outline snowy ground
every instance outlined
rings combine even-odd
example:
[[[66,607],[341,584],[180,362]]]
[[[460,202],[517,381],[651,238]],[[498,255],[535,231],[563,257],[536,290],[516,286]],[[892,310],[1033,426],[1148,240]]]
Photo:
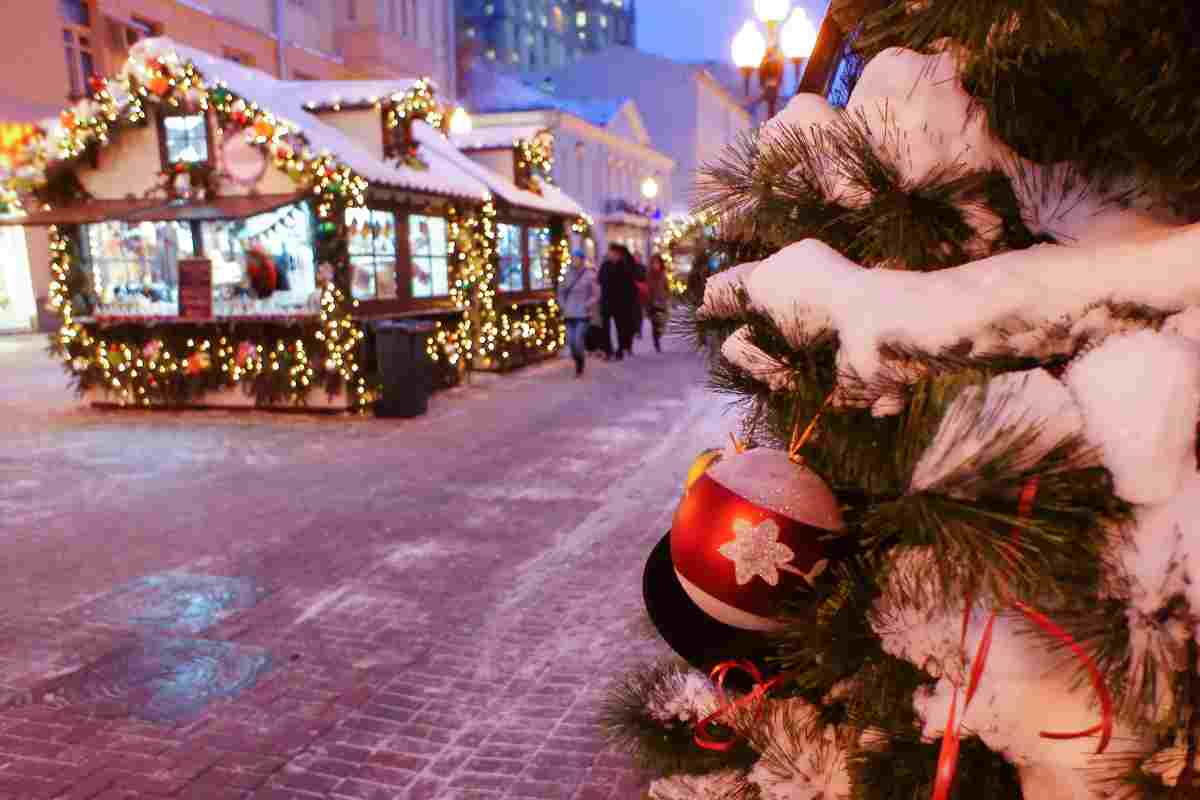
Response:
[[[645,556],[667,527],[688,463],[699,450],[723,443],[737,419],[703,389],[703,364],[679,347],[614,364],[594,362],[581,382],[561,359],[506,377],[486,376],[434,399],[430,415],[413,421],[235,412],[100,412],[74,404],[39,338],[0,338],[0,411],[6,423],[0,449],[0,692],[0,797],[119,797],[576,798],[636,798],[641,784],[624,757],[606,751],[594,718],[607,681],[630,663],[667,654],[642,614],[640,575]],[[184,719],[146,724],[124,714],[138,699],[121,665],[145,663],[181,637],[215,642],[270,666],[251,687]],[[243,579],[234,593],[202,590],[171,596],[153,594],[163,573]],[[191,695],[230,680],[220,652],[183,677],[172,672],[171,690]]]

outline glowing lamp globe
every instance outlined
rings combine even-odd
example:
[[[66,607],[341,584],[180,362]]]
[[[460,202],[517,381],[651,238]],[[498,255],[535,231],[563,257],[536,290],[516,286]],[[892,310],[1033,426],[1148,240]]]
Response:
[[[654,199],[659,194],[659,186],[657,181],[651,177],[647,177],[643,182],[641,188],[643,196],[648,200]]]
[[[757,27],[752,21],[748,21],[733,39],[732,50],[733,61],[739,69],[754,69],[759,67],[767,52],[767,41]]]
[[[818,34],[816,29],[802,8],[796,8],[783,26],[780,33],[780,48],[785,57],[792,60],[802,59],[810,57],[815,48]]]
[[[781,22],[786,19],[790,10],[790,0],[755,0],[754,6],[755,12],[760,20],[766,23],[776,23]]]
[[[473,128],[473,121],[469,114],[462,106],[456,108],[450,117],[449,124],[449,130],[452,135],[462,135],[469,134]]]
[[[670,555],[677,579],[690,599],[708,616],[728,626],[749,631],[777,630],[781,604],[789,594],[806,590],[827,567],[833,551],[832,540],[844,526],[838,501],[823,480],[812,471],[791,461],[785,452],[769,449],[755,449],[715,461],[691,483],[675,514],[670,535]]]

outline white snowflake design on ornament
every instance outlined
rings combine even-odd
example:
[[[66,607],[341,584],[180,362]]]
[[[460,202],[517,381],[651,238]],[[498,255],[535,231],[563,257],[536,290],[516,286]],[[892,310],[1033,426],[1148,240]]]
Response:
[[[789,563],[795,555],[792,549],[778,541],[780,530],[776,522],[768,519],[755,526],[743,520],[736,520],[733,527],[736,538],[720,547],[718,552],[735,563],[737,585],[745,585],[758,576],[771,586],[779,585],[779,570],[798,572],[794,567],[789,569]]]

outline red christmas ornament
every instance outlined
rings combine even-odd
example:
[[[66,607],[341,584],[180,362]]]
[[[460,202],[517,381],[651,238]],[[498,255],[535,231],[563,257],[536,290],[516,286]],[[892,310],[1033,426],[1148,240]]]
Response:
[[[170,84],[167,78],[159,76],[148,81],[147,86],[155,95],[162,96],[166,94],[170,88]]]
[[[839,504],[825,482],[811,470],[790,460],[786,452],[768,449],[754,449],[718,461],[692,481],[675,514],[670,535],[670,552],[676,575],[687,594],[705,613],[725,624],[741,629],[763,631],[776,629],[779,604],[788,593],[807,587],[828,565],[832,548],[828,540],[844,527]]]
[[[105,78],[95,75],[89,76],[89,85],[93,93],[94,94],[98,94],[106,88],[107,82]]]

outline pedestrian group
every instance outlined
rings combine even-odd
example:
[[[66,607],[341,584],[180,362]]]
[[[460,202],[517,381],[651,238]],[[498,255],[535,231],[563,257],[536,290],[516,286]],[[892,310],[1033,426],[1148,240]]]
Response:
[[[640,338],[645,316],[650,318],[654,349],[661,353],[661,341],[668,314],[669,286],[665,262],[660,255],[653,255],[648,270],[623,244],[609,244],[607,256],[597,271],[581,251],[574,252],[571,266],[561,280],[558,291],[558,299],[566,323],[568,347],[575,362],[577,376],[583,375],[587,353],[598,351],[605,360],[620,360],[633,355],[634,339]],[[615,327],[617,345],[614,349],[612,333]]]

